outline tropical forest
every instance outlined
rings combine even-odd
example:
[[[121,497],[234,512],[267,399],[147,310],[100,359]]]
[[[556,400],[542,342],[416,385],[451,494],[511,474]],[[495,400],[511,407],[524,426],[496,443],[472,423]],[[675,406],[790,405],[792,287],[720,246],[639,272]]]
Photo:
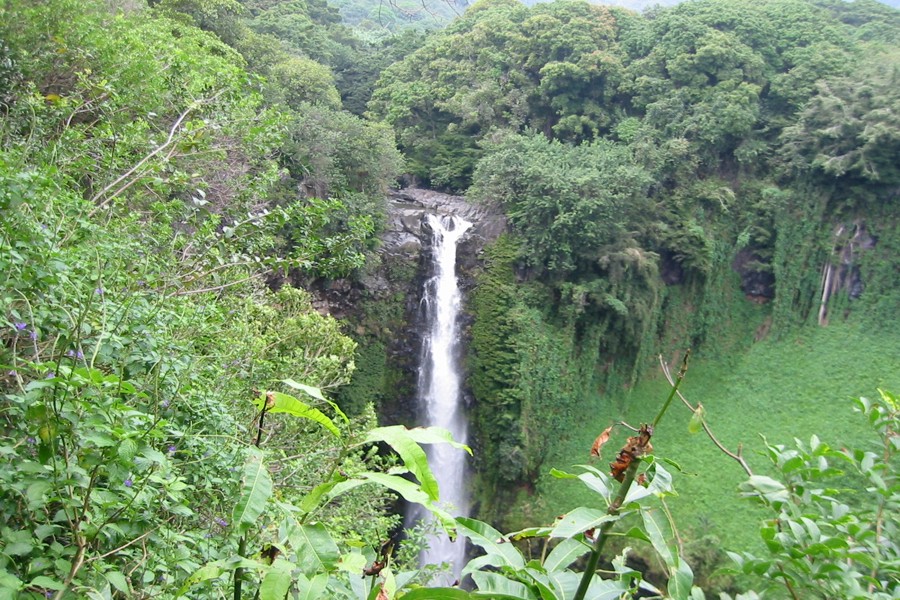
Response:
[[[887,0],[0,0],[0,600],[232,599],[237,600],[843,600],[900,598],[900,8]]]

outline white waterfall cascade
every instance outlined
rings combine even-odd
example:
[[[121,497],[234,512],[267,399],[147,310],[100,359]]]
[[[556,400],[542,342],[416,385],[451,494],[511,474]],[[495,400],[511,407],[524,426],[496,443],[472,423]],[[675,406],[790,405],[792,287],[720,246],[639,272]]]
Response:
[[[427,335],[424,341],[418,381],[418,402],[426,425],[442,427],[450,431],[454,439],[462,443],[467,442],[467,423],[462,406],[461,387],[461,374],[457,358],[459,338],[457,321],[462,301],[455,269],[458,242],[472,224],[456,216],[427,215],[427,219],[433,233],[432,251],[434,276],[427,282],[423,299],[427,318]],[[438,483],[442,507],[455,516],[466,516],[468,512],[468,497],[466,489],[466,462],[468,454],[447,444],[435,444],[427,447],[429,462]],[[465,540],[451,541],[445,533],[429,539],[429,548],[420,554],[421,565],[449,563],[454,577],[458,577],[465,560]],[[421,513],[411,515],[413,519],[427,517]]]

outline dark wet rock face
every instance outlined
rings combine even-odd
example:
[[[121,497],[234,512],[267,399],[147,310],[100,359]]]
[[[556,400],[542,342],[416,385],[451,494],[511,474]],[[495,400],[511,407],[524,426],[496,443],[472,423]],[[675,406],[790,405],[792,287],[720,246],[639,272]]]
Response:
[[[480,265],[484,247],[499,237],[506,227],[506,219],[499,210],[467,202],[465,198],[417,188],[408,188],[391,193],[387,200],[386,228],[380,237],[380,244],[363,273],[355,278],[320,282],[297,282],[313,292],[316,310],[348,322],[347,332],[363,346],[383,348],[384,368],[392,373],[388,391],[369,399],[376,402],[383,421],[389,423],[412,423],[416,377],[422,345],[421,301],[425,282],[431,275],[431,232],[427,223],[427,214],[457,215],[473,224],[460,241],[457,252],[457,272],[461,289],[467,293],[474,285],[474,275]],[[465,314],[459,328],[464,334],[468,329]],[[358,370],[375,367],[358,363]]]
[[[759,302],[770,301],[775,295],[775,278],[770,265],[766,264],[752,249],[744,248],[738,252],[732,263],[732,267],[739,275],[741,279],[741,289],[746,296],[752,300]]]

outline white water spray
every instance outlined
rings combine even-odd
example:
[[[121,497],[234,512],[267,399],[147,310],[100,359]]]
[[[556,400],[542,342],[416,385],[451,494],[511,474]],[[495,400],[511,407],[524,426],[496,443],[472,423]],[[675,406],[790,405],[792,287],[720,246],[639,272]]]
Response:
[[[455,270],[457,243],[472,224],[458,217],[429,215],[427,219],[433,233],[432,251],[434,276],[427,282],[423,299],[428,327],[424,343],[418,383],[418,400],[426,425],[447,428],[456,441],[467,443],[467,422],[461,406],[461,375],[457,360],[458,336],[457,322],[461,304],[461,297]],[[447,444],[435,444],[427,447],[429,461],[438,483],[442,506],[455,516],[467,516],[468,500],[466,490],[466,453]],[[429,539],[429,548],[420,555],[421,565],[450,563],[454,579],[458,577],[465,560],[465,540],[452,542],[445,533]],[[426,516],[421,513],[413,513],[413,518]]]

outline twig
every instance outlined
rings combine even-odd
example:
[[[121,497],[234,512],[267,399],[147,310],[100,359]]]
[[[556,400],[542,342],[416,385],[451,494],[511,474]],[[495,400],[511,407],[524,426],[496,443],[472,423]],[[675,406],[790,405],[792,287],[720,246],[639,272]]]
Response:
[[[177,132],[183,122],[194,109],[197,104],[193,104],[180,114],[170,129],[167,139],[164,143],[148,154],[122,175],[109,184],[91,198],[92,203],[98,200],[114,187],[122,182],[137,171],[142,166],[148,161],[173,143]],[[88,214],[88,218],[92,217],[99,210],[115,197],[115,193],[101,202]]]
[[[715,436],[708,425],[705,420],[701,420],[701,424],[704,431],[710,439],[717,447],[720,451],[736,461],[751,478],[754,474],[742,455],[742,443],[737,446],[737,452],[732,452],[725,447]],[[685,398],[681,392],[676,389],[675,392],[679,398],[683,403],[692,413],[696,413],[703,406],[699,402],[696,408]],[[674,386],[674,381],[668,366],[660,354],[659,359],[662,370],[668,382]]]
[[[183,296],[215,291],[219,291],[223,289],[250,281],[255,278],[260,277],[269,273],[273,270],[271,269],[266,269],[266,270],[259,272],[242,279],[224,284],[196,290],[180,290],[172,293],[171,296]]]
[[[140,541],[154,532],[159,528],[159,526],[145,532],[140,536],[120,546],[101,555],[89,558],[84,562],[93,562],[91,561],[102,559],[114,554]]]

